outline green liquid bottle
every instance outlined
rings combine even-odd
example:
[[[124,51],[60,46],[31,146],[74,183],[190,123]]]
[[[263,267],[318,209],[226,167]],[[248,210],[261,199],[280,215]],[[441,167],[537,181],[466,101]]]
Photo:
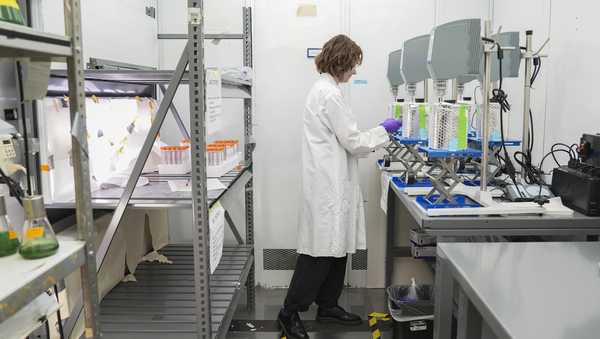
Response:
[[[0,257],[11,255],[17,252],[19,245],[19,240],[16,232],[12,228],[8,219],[5,198],[4,196],[0,196]]]
[[[0,20],[17,24],[24,25],[24,19],[19,6],[16,0],[0,0]]]
[[[58,251],[59,245],[51,225],[47,218],[42,196],[31,196],[23,199],[23,206],[25,210],[25,214],[26,220],[22,232],[22,244],[18,252],[26,259],[37,259],[47,257],[53,255]]]

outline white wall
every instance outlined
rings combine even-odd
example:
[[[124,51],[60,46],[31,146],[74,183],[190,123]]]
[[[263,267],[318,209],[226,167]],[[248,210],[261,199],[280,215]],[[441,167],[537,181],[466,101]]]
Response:
[[[548,79],[545,133],[545,152],[549,151],[551,145],[557,142],[563,142],[567,144],[578,143],[579,139],[583,133],[590,133],[594,134],[600,132],[600,116],[598,108],[595,104],[597,93],[597,84],[600,73],[598,61],[598,55],[600,48],[597,33],[600,29],[600,23],[597,14],[600,9],[600,3],[577,0],[573,1],[555,0],[551,2],[549,20],[551,41],[548,53],[550,57],[545,61]]]
[[[145,15],[145,6],[151,6],[156,7],[157,0],[139,0],[133,1],[111,0],[93,1],[85,0],[81,2],[82,16],[82,26],[84,59],[86,63],[90,57],[99,58],[153,67],[158,67],[158,42],[156,38],[157,30],[157,20]],[[40,9],[38,23],[43,26],[37,26],[44,31],[64,35],[64,21],[63,0],[35,0]]]

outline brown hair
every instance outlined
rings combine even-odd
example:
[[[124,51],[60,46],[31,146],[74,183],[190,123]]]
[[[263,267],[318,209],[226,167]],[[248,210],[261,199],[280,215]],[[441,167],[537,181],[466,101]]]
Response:
[[[338,78],[354,67],[361,64],[363,59],[363,53],[361,48],[351,39],[345,35],[337,35],[325,43],[320,54],[316,57],[315,62],[317,69],[320,73],[328,73],[333,76]]]

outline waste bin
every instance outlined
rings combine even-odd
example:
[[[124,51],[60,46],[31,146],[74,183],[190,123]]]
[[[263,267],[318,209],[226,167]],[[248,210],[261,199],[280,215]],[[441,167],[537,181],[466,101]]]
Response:
[[[404,286],[391,286],[387,288],[388,302],[388,307],[394,321],[394,339],[429,339],[433,338],[433,328],[434,308],[433,287],[430,285],[406,285]]]

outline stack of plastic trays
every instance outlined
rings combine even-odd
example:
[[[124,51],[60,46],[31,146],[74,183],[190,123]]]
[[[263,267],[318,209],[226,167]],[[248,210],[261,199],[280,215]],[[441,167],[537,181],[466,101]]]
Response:
[[[468,123],[468,105],[448,103],[444,102],[435,104],[431,115],[429,127],[429,135],[428,139],[429,147],[433,149],[439,149],[453,151],[467,149]]]

